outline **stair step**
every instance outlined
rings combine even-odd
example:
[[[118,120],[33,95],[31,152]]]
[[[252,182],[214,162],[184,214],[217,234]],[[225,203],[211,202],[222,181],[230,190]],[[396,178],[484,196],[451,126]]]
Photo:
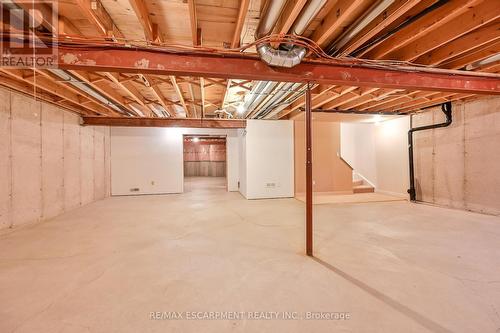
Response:
[[[353,186],[358,186],[363,185],[363,180],[361,179],[356,179],[358,180],[353,180]]]
[[[374,188],[372,186],[368,185],[358,185],[353,187],[353,193],[372,193],[374,192]]]

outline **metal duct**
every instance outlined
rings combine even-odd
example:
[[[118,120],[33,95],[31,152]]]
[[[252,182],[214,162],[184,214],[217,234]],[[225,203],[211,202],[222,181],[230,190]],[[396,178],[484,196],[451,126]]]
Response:
[[[381,0],[376,3],[367,11],[365,15],[354,24],[350,26],[348,30],[329,47],[329,53],[333,54],[337,54],[339,50],[360,32],[364,28],[391,5],[393,4],[395,0]]]
[[[307,53],[306,49],[302,47],[294,47],[290,50],[279,50],[274,48],[268,44],[262,44],[257,47],[257,50],[261,59],[270,66],[290,68],[294,67],[300,63]]]
[[[120,107],[102,95],[91,87],[85,83],[81,82],[64,70],[58,69],[49,69],[50,72],[82,91],[93,97],[104,104],[111,108],[120,113],[124,113],[128,115],[132,115],[128,110],[124,110]]]
[[[298,46],[288,46],[283,50],[273,48],[270,44],[260,44],[257,48],[260,58],[266,63],[271,66],[291,68],[300,63],[307,53],[305,48]],[[255,38],[259,39],[271,33],[287,1],[285,0],[272,0],[266,8],[263,16],[256,31]],[[312,20],[327,1],[328,0],[310,0],[290,30],[291,34],[302,35]]]
[[[258,119],[269,119],[273,117],[288,106],[288,105],[292,103],[296,100],[305,92],[306,88],[300,83],[294,83],[290,88],[290,92],[289,92],[280,97],[282,98],[277,99],[266,107],[263,107],[263,111],[259,113]]]
[[[261,105],[261,109],[265,110],[271,105],[277,102],[282,100],[285,96],[289,94],[293,91],[293,87],[298,84],[290,83],[284,83],[279,88],[275,94],[267,101]]]
[[[271,81],[262,81],[258,83],[264,85],[264,86],[262,90],[255,95],[249,101],[248,108],[246,103],[245,105],[245,109],[247,110],[248,114],[251,114],[258,105],[265,99],[269,96],[271,92],[275,89],[278,84],[277,82]]]
[[[300,63],[305,56],[307,52],[304,48],[291,45],[284,45],[283,50],[274,49],[271,45],[267,44],[259,45],[257,49],[262,60],[271,66],[286,67],[290,68]],[[255,38],[259,39],[271,33],[285,6],[287,0],[281,0],[277,1],[269,1],[255,34]],[[303,10],[301,14],[291,27],[290,33],[300,35],[304,32],[308,25],[327,1],[328,0],[310,0]],[[245,102],[244,108],[247,110],[247,116],[261,103],[264,97],[260,96],[264,91],[269,92],[275,88],[276,82],[259,81],[255,86],[250,93],[248,98]],[[268,102],[277,103],[284,97],[282,93],[275,96]],[[285,88],[289,90],[289,85]],[[267,101],[265,105],[269,104]]]

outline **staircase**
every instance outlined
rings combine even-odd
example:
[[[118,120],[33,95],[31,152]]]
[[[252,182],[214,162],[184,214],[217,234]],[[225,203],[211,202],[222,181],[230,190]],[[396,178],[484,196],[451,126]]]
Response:
[[[353,193],[373,193],[375,188],[365,182],[363,179],[353,179]]]

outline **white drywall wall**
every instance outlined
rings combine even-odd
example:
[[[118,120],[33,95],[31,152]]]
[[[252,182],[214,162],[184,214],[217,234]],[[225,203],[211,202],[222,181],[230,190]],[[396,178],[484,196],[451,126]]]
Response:
[[[360,123],[352,122],[350,123],[341,123],[341,149],[340,153],[343,159],[349,163],[353,168],[355,174],[357,174],[377,188],[377,173],[375,153],[375,126],[371,123]]]
[[[227,175],[227,183],[228,191],[238,191],[239,171],[239,139],[236,133],[232,133],[226,137],[226,143]]]
[[[227,129],[200,129],[178,128],[152,128],[112,127],[111,132],[111,163],[112,195],[121,195],[152,194],[183,193],[183,135],[189,134],[212,135],[226,135],[227,141],[227,165],[228,189],[236,192],[239,178],[238,143],[237,130]],[[131,189],[139,189],[139,191],[131,191]]]
[[[294,152],[293,121],[289,120],[280,121],[248,120],[245,133],[241,139],[242,154],[240,163],[244,163],[239,170],[244,173],[240,176],[241,181],[240,188],[240,192],[248,199],[294,197]]]
[[[406,197],[409,184],[407,133],[409,129],[409,117],[401,117],[393,119],[387,120],[376,123],[341,123],[341,156],[354,168],[354,172],[359,174],[375,187],[377,192],[379,192]]]
[[[409,187],[408,145],[407,140],[407,135],[409,128],[409,117],[401,117],[395,119],[384,121],[374,125],[375,131],[375,150],[377,173],[376,179],[377,181],[376,191],[400,196],[405,198],[408,196],[407,191]]]
[[[0,88],[0,228],[7,228],[49,219],[67,211],[93,201],[101,199],[109,195],[109,127],[80,127],[80,117],[53,105],[36,101],[30,97]]]
[[[247,184],[246,165],[247,167],[246,160],[246,130],[241,128],[238,132],[239,155],[239,192],[245,197],[247,197]]]

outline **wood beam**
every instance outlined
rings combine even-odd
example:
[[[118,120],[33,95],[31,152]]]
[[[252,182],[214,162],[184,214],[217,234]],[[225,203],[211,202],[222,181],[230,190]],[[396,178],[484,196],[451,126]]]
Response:
[[[326,47],[328,44],[342,33],[344,29],[348,27],[356,18],[359,14],[371,4],[371,1],[367,0],[338,0],[323,20],[322,24],[317,28],[313,34],[312,39],[322,47]]]
[[[167,115],[168,116],[172,116],[168,110],[169,110],[168,105],[161,91],[158,86],[154,81],[152,77],[145,75],[145,79],[149,82],[149,87],[156,98],[165,111]]]
[[[137,89],[126,82],[122,82],[120,79],[120,75],[117,73],[110,73],[106,72],[105,74],[107,78],[111,80],[115,85],[121,89],[136,102],[141,106],[145,106],[145,103],[143,97]]]
[[[362,96],[364,96],[378,90],[378,88],[358,88],[340,97],[335,99],[324,106],[326,109],[330,109],[337,108],[344,105],[345,104],[357,99]],[[345,110],[345,107],[341,107],[344,108]]]
[[[249,80],[266,80],[303,83],[310,82],[317,84],[340,85],[417,90],[440,91],[486,94],[500,94],[500,76],[492,74],[483,74],[461,71],[449,71],[431,68],[419,68],[403,66],[394,66],[388,69],[358,63],[354,60],[346,60],[330,63],[308,60],[292,68],[270,67],[258,59],[252,56],[240,55],[234,56],[182,54],[123,48],[110,48],[105,51],[92,49],[66,50],[64,46],[59,46],[58,65],[60,69],[77,69],[165,75],[182,75],[187,76],[225,78],[235,78]],[[146,64],[140,66],[136,64]]]
[[[447,68],[451,69],[464,67],[467,65],[494,55],[500,53],[500,41],[494,41],[492,44],[474,51],[449,60],[440,64],[443,68]]]
[[[74,25],[70,20],[65,17],[61,16],[59,17],[58,26],[58,33],[61,35],[81,35],[80,31]]]
[[[357,56],[372,59],[381,59],[392,52],[409,44],[427,34],[433,35],[431,32],[446,24],[454,18],[459,16],[469,10],[469,7],[479,3],[483,0],[464,0],[462,1],[451,1],[443,5],[437,9],[418,19],[415,23],[408,26],[397,32],[382,43],[378,44],[378,46],[369,51],[365,50]]]
[[[195,0],[187,0],[188,4],[189,15],[191,31],[192,42],[194,46],[195,46],[199,45],[198,30],[198,29]]]
[[[42,70],[36,70],[36,74],[39,75],[35,82],[41,83],[39,79],[41,75],[60,87],[68,90],[84,98],[85,99],[79,103],[83,104],[86,103],[91,104],[86,107],[96,112],[101,114],[114,115],[123,115],[112,108],[108,105],[97,99],[83,90],[77,88],[70,84],[69,82],[63,81],[58,77],[52,74],[51,72]]]
[[[6,88],[22,93],[26,95],[43,101],[57,106],[69,111],[82,115],[93,115],[93,113],[74,105],[70,105],[72,106],[62,104],[61,101],[67,101],[63,99],[46,92],[46,91],[32,85],[23,81],[9,77],[3,76],[0,71],[0,85]]]
[[[143,127],[174,127],[197,128],[246,128],[246,120],[240,119],[196,119],[192,118],[188,119],[174,118],[147,118],[143,117],[139,118],[123,117],[83,117],[83,125],[102,126],[120,126]]]
[[[44,27],[48,32],[52,33],[56,33],[57,28],[53,23],[57,24],[55,21],[56,17],[55,16],[56,12],[50,7],[46,4],[38,2],[39,3],[35,2],[36,6],[35,10],[40,12],[41,15],[36,18],[41,20],[40,25]],[[32,3],[25,1],[14,0],[13,2],[18,6],[32,19],[32,15],[29,13],[32,9]],[[47,18],[52,18],[48,20]],[[54,22],[51,20],[54,19]]]
[[[187,0],[189,13],[191,32],[192,42],[193,46],[197,46],[201,45],[201,37],[199,31],[197,19],[196,8],[195,0]],[[190,82],[188,88],[192,98],[194,101],[194,90]],[[200,86],[200,95],[203,95],[204,86],[202,85],[200,80],[199,84]],[[197,110],[196,105],[193,105],[193,113],[196,118]],[[189,117],[189,114],[186,107],[186,116]]]
[[[372,39],[385,29],[395,22],[409,10],[422,1],[420,0],[401,0],[395,2],[373,20],[364,28],[349,42],[341,49],[340,55],[348,55],[364,44]]]
[[[197,118],[197,106],[195,100],[195,96],[193,88],[191,84],[189,84],[188,88],[191,99],[191,104],[193,108],[193,112],[192,114],[194,118]],[[201,89],[203,89],[202,87]]]
[[[116,37],[121,38],[124,36],[115,25],[112,19],[105,9],[101,2],[98,0],[76,0],[76,2],[81,9],[86,18],[95,26],[100,34],[104,36],[111,37]]]
[[[236,48],[240,46],[240,42],[241,34],[250,2],[250,0],[241,0],[239,5],[239,9],[232,40],[231,44],[231,48]]]
[[[466,11],[447,23],[445,28],[441,29],[438,34],[430,33],[423,36],[415,42],[384,55],[383,59],[391,59],[412,61],[425,53],[444,45],[457,38],[462,36],[467,33],[486,25],[491,22],[500,18],[500,8],[499,3],[492,1],[485,1]]]
[[[236,48],[240,46],[241,34],[242,30],[248,10],[249,5],[251,0],[241,0],[237,19],[234,33],[233,34],[233,38],[231,44],[231,48]],[[229,91],[231,87],[231,79],[227,79],[226,86],[224,90],[222,95],[221,108],[223,108],[227,99]]]
[[[141,25],[142,25],[146,40],[151,41],[155,41],[160,35],[160,33],[157,26],[155,27],[150,19],[148,10],[144,0],[129,0],[130,3]]]
[[[414,61],[415,63],[429,65],[438,65],[444,61],[449,59],[466,53],[474,49],[482,47],[492,42],[500,40],[500,25],[496,22],[494,23],[473,31],[450,42],[421,56]]]
[[[61,87],[47,77],[41,76],[24,76],[22,69],[0,69],[0,71],[17,80],[23,81],[44,91],[49,94],[57,96],[74,104],[80,106],[83,112],[103,115],[115,114],[117,113],[111,112],[107,109],[100,106],[91,107],[81,105],[83,98],[82,96],[70,91],[65,87]]]
[[[107,79],[103,79],[107,82],[99,80],[99,81],[90,79],[90,75],[91,73],[83,71],[68,71],[79,80],[87,84],[107,98],[112,101],[116,104],[133,113],[136,112],[127,105],[125,100],[122,95],[118,94],[118,92],[109,85]]]
[[[290,29],[302,10],[304,6],[307,2],[307,0],[296,0],[294,3],[290,2],[284,10],[282,16],[283,20],[280,25],[277,31],[278,34],[287,34]]]
[[[350,93],[359,87],[354,86],[352,87],[333,87],[333,89],[328,89],[323,91],[319,94],[312,97],[312,108],[315,109],[320,107],[345,95]],[[289,119],[294,117],[298,114],[302,112],[301,107],[303,107],[304,103],[298,101],[293,104],[291,108],[283,110],[278,116],[279,119],[287,117]]]
[[[189,111],[184,99],[182,92],[179,87],[177,83],[176,78],[175,76],[170,76],[170,80],[173,87],[175,91],[184,110],[187,118],[188,116],[189,118]]]

